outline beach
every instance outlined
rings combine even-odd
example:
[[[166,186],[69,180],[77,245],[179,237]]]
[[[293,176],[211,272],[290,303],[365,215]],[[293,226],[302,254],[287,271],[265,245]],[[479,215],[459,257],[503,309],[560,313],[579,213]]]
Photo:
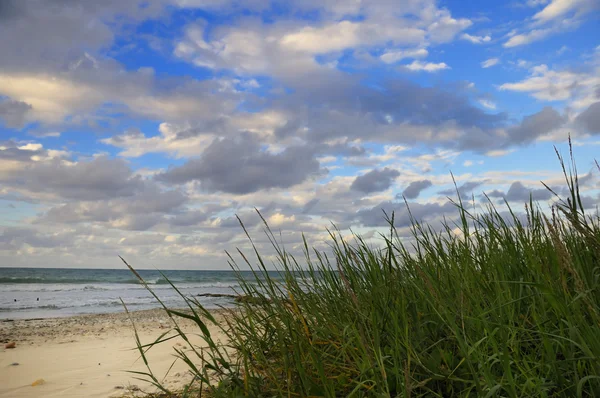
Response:
[[[33,319],[5,319],[0,322],[0,397],[109,397],[134,396],[155,391],[154,387],[145,382],[135,379],[136,375],[131,374],[126,371],[147,371],[136,347],[134,330],[127,314],[123,311],[106,314],[94,314],[55,318]],[[154,309],[131,312],[131,316],[135,322],[142,344],[150,343],[171,327],[171,321],[163,310]],[[174,347],[181,349],[189,349],[188,344],[179,337],[154,346],[147,354],[152,370],[159,379],[163,377],[175,359]],[[164,379],[166,386],[175,389],[192,379],[183,361],[177,361]],[[186,332],[197,333],[197,328],[189,321],[177,319],[178,324]],[[190,341],[196,346],[204,346],[202,339],[196,335],[190,335]],[[216,326],[207,325],[214,336],[221,336]],[[223,311],[214,310],[217,319],[223,319]],[[15,342],[15,348],[4,348],[8,342]]]

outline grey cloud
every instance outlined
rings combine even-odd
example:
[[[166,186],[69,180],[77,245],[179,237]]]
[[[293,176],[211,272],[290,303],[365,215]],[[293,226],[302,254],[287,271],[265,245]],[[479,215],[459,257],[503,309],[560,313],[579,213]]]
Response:
[[[458,192],[461,198],[469,197],[469,194],[473,192],[475,188],[479,187],[485,183],[485,181],[469,181],[464,183],[458,187]],[[454,187],[450,189],[443,190],[437,193],[443,195],[451,196],[456,195],[457,191]]]
[[[596,134],[600,133],[600,102],[596,102],[588,107],[588,108],[576,117],[576,122],[584,127],[587,131],[591,133]]]
[[[407,209],[405,202],[389,202],[383,202],[372,208],[358,211],[354,217],[361,225],[369,227],[385,226],[388,225],[385,219],[384,210],[389,216],[394,211],[395,226],[399,228],[406,227],[411,225],[410,218],[410,213],[418,221],[428,218],[429,219],[433,217],[451,213],[458,211],[452,203],[448,202],[442,205],[435,203],[428,203],[424,204],[413,202],[409,204]]]
[[[24,124],[26,115],[31,108],[31,105],[21,101],[16,101],[8,99],[2,100],[0,97],[0,121],[3,120],[6,127],[12,128],[16,128],[20,127]]]
[[[176,227],[184,227],[193,226],[198,224],[208,219],[209,214],[203,211],[195,210],[196,211],[191,211],[180,214],[178,214],[169,220],[170,224]]]
[[[566,117],[562,116],[554,109],[550,107],[544,107],[541,111],[532,115],[524,117],[520,124],[509,129],[509,134],[511,138],[509,144],[524,144],[529,143],[553,130],[561,127],[567,121]]]
[[[319,203],[320,199],[318,198],[313,198],[304,205],[301,210],[302,214],[306,214],[308,213]]]
[[[108,46],[114,38],[114,31],[129,23],[143,20],[156,15],[163,7],[163,0],[109,0],[103,1],[85,0],[81,1],[65,0],[1,0],[0,7],[0,37],[11,37],[11,40],[0,41],[0,63],[4,68],[19,71],[26,69],[37,70],[41,67],[59,68],[64,66],[74,55]]]
[[[524,186],[520,181],[515,181],[517,182],[513,182],[506,193],[496,190],[495,190],[486,194],[490,197],[504,198],[508,201],[516,201],[527,202],[530,198],[530,193],[533,200],[548,200],[554,196],[550,191],[545,188],[534,189],[530,189]]]
[[[23,146],[13,141],[0,141],[0,147],[4,148],[0,150],[0,160],[10,160],[22,162],[31,162],[32,156],[46,156],[48,151],[42,148],[43,147],[37,148],[23,149]]]
[[[51,223],[83,223],[87,222],[98,223],[111,223],[118,228],[140,230],[148,229],[161,222],[169,221],[164,215],[171,214],[181,226],[186,213],[181,208],[188,202],[188,197],[178,190],[162,191],[154,184],[147,182],[132,195],[125,197],[117,197],[102,201],[80,201],[68,203],[51,208],[48,212],[39,219],[40,222]]]
[[[400,174],[397,170],[391,169],[387,167],[381,170],[374,169],[361,176],[356,177],[349,189],[369,194],[368,193],[383,191],[389,188],[393,182]]]
[[[71,235],[67,233],[53,234],[45,234],[33,228],[15,227],[5,227],[0,236],[0,249],[17,249],[26,244],[33,247],[40,248],[52,248],[62,246],[69,242]]]
[[[141,177],[133,175],[131,170],[123,159],[112,159],[105,157],[99,157],[89,161],[83,161],[73,165],[68,165],[58,160],[43,162],[36,162],[12,177],[14,184],[28,189],[35,192],[44,192],[53,193],[67,199],[84,200],[97,200],[108,199],[121,196],[132,196],[138,190],[142,188],[144,183]]]
[[[296,146],[288,147],[282,153],[273,154],[263,151],[257,138],[249,134],[243,134],[236,138],[225,138],[221,140],[215,140],[206,149],[199,158],[191,159],[183,165],[178,167],[173,167],[164,173],[157,175],[158,180],[175,184],[193,181],[200,181],[203,188],[212,191],[219,191],[237,194],[244,194],[270,188],[287,188],[302,182],[311,176],[321,172],[319,162],[315,159],[313,150],[307,147]]]
[[[416,181],[410,183],[406,189],[401,194],[408,199],[416,199],[420,195],[421,191],[425,190],[433,185],[430,180],[422,180]]]

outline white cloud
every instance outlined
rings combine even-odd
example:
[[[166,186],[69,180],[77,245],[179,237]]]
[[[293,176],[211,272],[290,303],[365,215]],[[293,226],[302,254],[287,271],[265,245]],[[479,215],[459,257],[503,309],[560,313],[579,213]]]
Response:
[[[472,21],[464,18],[458,19],[453,18],[448,10],[440,9],[435,12],[435,21],[429,25],[428,29],[429,35],[429,39],[434,42],[441,43],[451,42],[456,36],[459,33],[472,25]]]
[[[491,58],[481,63],[481,67],[484,68],[488,68],[493,66],[499,63],[500,60],[497,58]]]
[[[406,58],[422,58],[427,57],[429,53],[426,49],[410,49],[412,50],[407,50],[389,51],[380,56],[380,59],[384,62],[389,64],[394,63]]]
[[[496,108],[496,104],[493,102],[489,100],[484,99],[480,99],[479,102],[480,104],[486,108],[493,110],[497,109]]]
[[[552,29],[534,29],[527,33],[514,35],[508,41],[503,44],[503,47],[508,48],[515,47],[528,44],[532,42],[540,40],[552,33]]]
[[[426,63],[414,60],[411,64],[405,65],[403,66],[407,69],[414,72],[422,71],[429,72],[436,72],[441,70],[450,69],[450,68],[447,64],[443,62],[439,63]]]
[[[515,151],[513,150],[493,150],[485,152],[485,155],[491,157],[500,157],[505,156]]]
[[[524,45],[541,40],[552,34],[561,33],[578,27],[583,20],[585,15],[598,8],[599,3],[595,0],[553,0],[550,2],[542,0],[530,0],[527,4],[532,7],[536,7],[540,5],[545,5],[545,7],[534,15],[531,22],[527,24],[521,33],[517,34],[516,30],[509,33],[509,39],[502,45],[506,48],[510,48]]]
[[[541,64],[530,69],[530,75],[525,79],[518,82],[502,84],[498,89],[503,90],[528,93],[537,99],[547,101],[563,101],[570,100],[573,107],[580,109],[588,106],[597,101],[595,89],[600,83],[600,67],[596,66],[588,72],[576,71],[567,69],[558,71],[552,70],[545,64]]]
[[[465,33],[461,35],[461,39],[469,41],[474,44],[480,44],[487,43],[491,41],[491,37],[489,35],[481,36],[471,35],[467,33]]]
[[[426,33],[420,29],[402,26],[401,22],[396,26],[391,25],[387,26],[375,23],[342,21],[338,23],[319,28],[307,26],[298,31],[286,34],[278,41],[283,48],[293,51],[306,52],[312,54],[318,54],[344,50],[344,49],[376,44],[389,40],[397,44],[406,44],[423,42]]]
[[[533,16],[534,20],[541,22],[547,22],[564,16],[573,11],[578,12],[585,12],[588,7],[593,6],[594,0],[554,0],[539,12]]]

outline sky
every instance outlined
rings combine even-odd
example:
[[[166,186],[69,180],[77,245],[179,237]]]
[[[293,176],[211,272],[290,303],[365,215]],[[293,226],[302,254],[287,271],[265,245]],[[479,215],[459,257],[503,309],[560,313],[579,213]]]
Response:
[[[565,185],[554,148],[567,156],[570,133],[581,180],[584,206],[592,210],[599,202],[600,177],[594,162],[600,148],[600,4],[597,0],[462,1],[406,0],[246,0],[4,0],[0,2],[0,158],[0,267],[69,267],[120,268],[119,254],[138,268],[187,269],[228,269],[227,251],[248,250],[248,241],[236,217],[243,221],[258,248],[272,261],[274,256],[255,210],[259,210],[288,251],[300,254],[303,234],[316,249],[327,249],[328,229],[335,225],[346,238],[358,233],[375,246],[386,229],[385,212],[393,212],[400,237],[409,241],[410,210],[416,219],[433,224],[457,218],[457,208],[447,199],[461,197],[474,209],[485,208],[488,198],[505,213],[505,200],[520,214],[530,195],[545,209],[556,199],[541,185],[541,180],[563,195]]]

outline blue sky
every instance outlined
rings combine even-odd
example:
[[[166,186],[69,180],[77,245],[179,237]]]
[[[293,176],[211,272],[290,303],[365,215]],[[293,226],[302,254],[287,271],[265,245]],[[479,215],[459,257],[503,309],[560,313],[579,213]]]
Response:
[[[544,209],[553,202],[540,180],[559,190],[564,186],[553,146],[567,154],[569,133],[573,140],[586,205],[592,210],[598,202],[599,174],[593,162],[600,144],[600,10],[596,0],[548,0],[467,2],[422,0],[320,1],[149,0],[67,1],[11,1],[0,5],[0,36],[12,38],[0,46],[0,266],[120,267],[116,255],[124,255],[139,267],[226,269],[225,250],[248,246],[234,216],[240,214],[264,251],[270,252],[253,209],[258,208],[292,251],[299,251],[303,232],[316,247],[326,247],[326,229],[333,222],[346,234],[351,229],[371,237],[384,227],[383,211],[396,211],[400,234],[408,236],[406,200],[417,217],[433,224],[457,214],[447,203],[454,175],[462,196],[476,200],[471,206],[482,207],[485,191],[498,203],[506,199],[519,210],[531,193]]]

